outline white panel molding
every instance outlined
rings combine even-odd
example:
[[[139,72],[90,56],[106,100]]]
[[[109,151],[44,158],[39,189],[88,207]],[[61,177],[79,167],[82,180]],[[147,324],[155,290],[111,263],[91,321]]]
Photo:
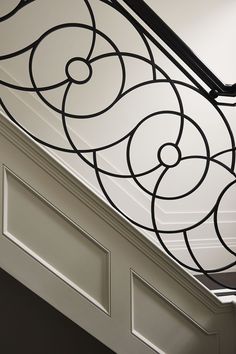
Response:
[[[176,262],[164,252],[154,232],[141,231],[110,206],[100,188],[93,169],[74,154],[67,154],[38,144],[12,122],[0,108],[0,266],[22,283],[118,354],[236,354],[236,297],[218,298]],[[215,183],[206,186],[203,182],[195,199],[189,196],[186,201],[160,203],[157,207],[156,219],[161,228],[168,231],[166,245],[173,255],[194,267],[194,261],[190,256],[182,234],[174,231],[189,226],[188,236],[190,245],[197,260],[208,269],[213,269],[215,264],[227,264],[232,254],[227,253],[216,238],[212,216],[204,223],[204,227],[190,228],[210,210],[208,199],[204,199],[204,187],[208,188],[210,202],[216,202]],[[53,144],[72,149],[65,136],[60,115],[43,104],[36,93],[10,89],[3,85],[0,95],[14,117],[33,134]],[[76,125],[76,120],[67,120],[72,139],[81,148],[90,149],[95,142],[111,141],[108,134],[97,135],[96,128],[91,135],[88,127],[95,126],[99,131],[114,130],[117,137],[116,125],[121,129],[120,120],[129,104],[137,108],[131,112],[128,125],[147,113],[146,108],[153,112],[159,90],[161,107],[172,108],[171,99],[162,97],[168,92],[166,83],[162,83],[160,89],[139,91],[129,99],[122,101],[127,107],[117,105],[114,111],[108,110],[108,118],[113,111],[115,119],[108,119],[110,126],[102,123],[107,119],[81,121]],[[150,213],[151,198],[141,191],[133,180],[114,178],[104,175],[102,181],[120,210],[152,228],[152,219]],[[65,11],[69,4],[64,0],[52,0],[51,7],[58,9],[55,16],[48,16],[42,24],[40,18],[48,7],[47,0],[42,0],[42,7],[36,2],[25,8],[31,22],[36,20],[32,36],[36,38],[48,28],[68,20],[81,21],[91,28],[92,13],[83,1],[83,8],[77,0],[71,0],[72,11]],[[55,73],[59,75],[61,46],[63,39],[69,50],[73,48],[65,32],[60,38],[54,33],[55,48],[50,45],[50,40],[33,47],[40,57],[31,55],[33,75],[36,81],[50,80],[50,65],[54,65]],[[209,145],[214,142],[211,152],[228,144],[222,139],[215,140],[215,136],[228,137],[228,133],[214,125],[214,116],[209,108],[208,121],[204,120],[204,103],[193,101],[196,97],[175,81],[181,96],[187,94],[188,101],[184,103],[186,115],[192,116],[194,106],[199,114],[199,122],[206,122],[206,135]],[[98,16],[96,24],[101,31],[107,34],[105,17],[117,46],[122,41],[121,52],[149,52],[148,47],[134,40],[130,29],[131,41],[124,39],[116,29],[116,15],[105,11],[102,2],[92,0],[91,5]],[[0,74],[4,80],[20,86],[31,85],[28,70],[29,51],[20,56],[1,63]],[[220,205],[218,224],[222,226],[223,234],[230,236],[223,239],[231,249],[236,251],[236,240],[233,228],[236,224],[236,210],[232,193]],[[117,154],[125,149],[122,143],[98,155],[98,165],[114,172],[127,171],[127,164],[124,159],[112,160],[111,153]],[[169,76],[192,83],[179,69],[166,57],[147,39],[154,56],[167,71]],[[135,65],[135,61],[124,58],[124,66],[132,69],[126,76],[125,90],[140,80],[147,81],[144,63]],[[105,63],[97,73],[97,78],[110,67],[107,84],[102,77],[101,86],[108,91],[105,101],[116,94],[116,79],[124,81],[117,71]],[[185,124],[188,137],[181,139],[183,147],[191,145],[191,151],[206,151],[203,135],[196,132],[196,140],[191,140],[194,129]],[[72,91],[72,97],[66,101],[66,108],[86,110],[87,91],[79,97]],[[5,43],[8,49],[28,40],[28,36],[12,35],[11,20],[4,28],[12,40]],[[186,188],[190,182],[187,178],[177,185],[170,176],[171,184],[163,183],[163,193]],[[132,138],[131,151],[137,158],[137,165],[149,155],[150,149],[136,149],[136,139]],[[46,92],[50,103],[61,106],[63,87]],[[104,38],[92,51],[96,57],[106,49],[114,49]],[[91,85],[91,98],[89,108],[100,107],[99,95],[93,95],[98,86]],[[123,1],[117,1],[147,29],[147,27]],[[16,24],[25,24],[24,11],[16,14]],[[81,31],[81,53],[86,50],[87,42]],[[160,129],[160,139],[169,128],[169,121],[165,119],[164,130]],[[220,188],[228,177],[219,171]],[[155,183],[151,176],[144,176],[144,183]],[[52,50],[47,67],[45,59],[48,48]],[[191,176],[195,182],[198,175],[193,167]],[[156,145],[152,152],[155,165],[157,157]],[[231,127],[235,133],[234,117],[231,113]],[[189,176],[184,168],[176,174]],[[144,140],[149,141],[151,125]],[[164,49],[168,47],[162,40],[158,40]],[[220,159],[228,161],[227,156],[222,155]],[[153,142],[157,140],[153,128]],[[194,79],[197,75],[188,69]],[[175,59],[177,54],[168,51]],[[148,101],[142,102],[142,97],[147,97]],[[93,39],[89,30],[88,40]],[[173,107],[176,100],[178,95],[174,95]],[[185,63],[178,59],[179,63],[185,67]],[[148,29],[154,37],[159,37]],[[88,152],[87,158],[93,160]],[[77,5],[80,11],[74,11]]]
[[[222,304],[218,298],[217,298],[192,276],[188,273],[167,255],[156,246],[154,245],[152,241],[146,238],[136,229],[97,195],[92,191],[70,171],[64,168],[64,165],[55,160],[51,154],[36,143],[27,135],[15,126],[5,115],[0,114],[0,133],[51,176],[59,183],[100,217],[126,239],[162,269],[166,272],[190,293],[205,305],[213,312],[218,313],[227,312],[231,312],[231,304]]]
[[[49,201],[35,190],[33,188],[5,166],[3,166],[3,235],[38,262],[59,278],[77,292],[110,316],[111,304],[111,258],[110,251],[107,249],[91,235],[74,222],[66,215]],[[104,275],[106,284],[100,284],[105,295],[106,300],[103,303],[99,301],[77,284],[57,269],[57,267],[52,265],[40,255],[29,247],[17,237],[17,234],[12,234],[9,230],[9,224],[8,219],[10,211],[8,207],[9,203],[8,192],[11,187],[8,181],[10,176],[15,179],[19,185],[30,192],[32,196],[32,201],[33,203],[35,198],[42,202],[45,206],[49,208],[69,225],[77,231],[79,235],[95,245],[99,249],[104,253],[106,259],[105,263]],[[37,235],[37,229],[43,226],[37,225],[37,220],[34,220],[35,224],[35,232]],[[82,272],[86,272],[86,268],[79,270]],[[13,218],[18,216],[13,214]],[[53,233],[53,230],[49,231]],[[66,253],[64,257],[66,258]],[[39,207],[38,210],[40,212]]]
[[[202,326],[198,323],[190,316],[169,299],[159,290],[151,284],[136,272],[132,269],[130,269],[130,276],[131,298],[131,332],[138,338],[153,349],[156,353],[161,354],[168,354],[171,352],[165,352],[161,349],[158,346],[143,335],[139,330],[135,329],[135,311],[141,312],[145,313],[145,304],[143,301],[143,306],[135,309],[134,299],[135,295],[135,278],[141,284],[148,289],[148,291],[153,293],[155,298],[156,306],[162,303],[166,303],[169,308],[173,310],[184,319],[194,328],[198,331],[200,331],[203,336],[208,337],[214,338],[214,354],[220,353],[220,336],[219,332],[215,331],[209,331]],[[209,353],[213,353],[212,348],[207,347],[209,343],[206,342],[205,345],[208,349]],[[150,328],[153,326],[153,319],[149,318],[151,323]],[[181,349],[181,354],[185,353],[184,349]],[[156,324],[158,329],[158,318]],[[161,322],[165,320],[162,317]],[[196,349],[197,348],[193,348],[195,353]],[[168,332],[168,328],[164,329]],[[176,326],[176,332],[178,329]],[[158,332],[156,336],[158,337]],[[188,354],[189,352],[185,352]]]
[[[215,335],[219,336],[219,332],[211,332],[206,329],[203,327],[198,323],[190,316],[175,304],[170,300],[163,294],[156,287],[152,285],[146,280],[142,276],[132,269],[130,269],[131,289],[131,299],[133,302],[134,288],[134,278],[138,279],[139,281],[149,288],[169,305],[190,322],[191,322],[192,325],[200,330],[205,334],[210,335]],[[134,328],[133,325],[132,328]]]
[[[50,264],[50,259],[43,259],[43,255],[38,252],[32,258],[32,247],[21,237],[23,229],[19,228],[20,233],[15,232],[14,216],[18,209],[13,209],[13,223],[9,225],[5,219],[0,241],[0,266],[71,319],[119,354],[153,354],[150,343],[142,341],[132,333],[131,318],[131,300],[130,269],[139,274],[173,304],[169,306],[171,313],[174,317],[186,314],[197,324],[195,326],[190,319],[186,319],[197,331],[198,325],[210,333],[215,332],[220,333],[220,354],[224,354],[227,347],[227,354],[234,354],[236,346],[234,332],[233,303],[223,303],[192,276],[183,269],[144,236],[83,183],[78,178],[73,172],[65,169],[48,151],[44,149],[19,129],[6,117],[0,114],[0,178],[2,182],[0,205],[0,214],[5,207],[5,218],[7,206],[7,191],[6,178],[15,179],[17,186],[13,191],[18,191],[17,187],[27,189],[32,197],[39,200],[68,223],[90,238],[95,238],[97,244],[102,245],[102,249],[109,252],[110,270],[110,309],[103,305],[107,311],[101,311],[101,307],[95,306],[88,297],[70,286],[61,275],[59,264],[55,266],[56,271],[52,272],[48,266],[42,259]],[[15,195],[11,194],[11,206]]]
[[[211,238],[201,239],[200,237],[195,239],[191,239],[191,245],[192,249],[198,249],[205,248],[203,249],[217,248],[221,248],[219,241],[216,240],[216,238]],[[169,249],[174,250],[182,249],[186,249],[185,242],[182,240],[166,240],[165,242]],[[229,237],[224,237],[224,240],[227,245],[232,249],[236,249],[236,242],[235,238]]]

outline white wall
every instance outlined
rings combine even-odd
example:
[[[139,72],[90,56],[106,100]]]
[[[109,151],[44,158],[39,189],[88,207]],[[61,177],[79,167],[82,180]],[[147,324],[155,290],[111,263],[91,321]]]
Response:
[[[235,320],[233,303],[223,303],[200,283],[179,267],[141,234],[127,223],[108,206],[32,141],[0,115],[0,204],[0,214],[3,221],[0,238],[0,266],[18,280],[117,353],[122,354],[149,354],[153,353],[184,354],[206,353],[211,354],[235,354]]]
[[[131,164],[135,173],[141,173],[158,165],[157,154],[163,144],[176,142],[181,121],[179,103],[172,86],[166,82],[152,82],[126,94],[110,109],[89,119],[66,119],[67,127],[74,145],[79,149],[98,148],[118,140],[130,132],[142,119],[155,112],[159,112],[139,126],[132,140],[131,149]],[[59,0],[49,1],[38,0],[27,6],[10,19],[1,24],[0,30],[4,37],[1,50],[4,55],[28,45],[52,27],[62,23],[75,22],[83,25],[56,30],[42,40],[35,50],[32,67],[36,85],[40,87],[50,85],[66,79],[65,66],[71,58],[77,57],[86,58],[92,42],[92,32],[87,26],[91,26],[91,18],[85,3],[72,0],[69,7],[67,1]],[[166,197],[175,196],[186,193],[198,183],[205,169],[206,159],[191,159],[192,155],[206,156],[206,147],[200,131],[204,133],[209,145],[211,156],[229,148],[231,143],[229,129],[218,110],[200,95],[194,91],[181,85],[176,86],[183,100],[186,117],[184,121],[184,130],[179,146],[183,157],[189,157],[174,167],[169,169],[158,190],[159,195]],[[158,229],[170,233],[162,235],[168,246],[176,257],[184,257],[184,261],[191,266],[195,266],[185,247],[183,235],[180,231],[194,225],[204,218],[215,204],[224,187],[235,180],[234,174],[215,161],[210,164],[207,177],[195,193],[187,197],[174,200],[157,199],[155,207],[155,220]],[[123,56],[126,73],[126,81],[124,91],[139,83],[153,79],[150,64],[132,55],[134,54],[148,58],[148,52],[140,36],[128,22],[109,7],[96,0],[89,1],[96,16],[96,26],[100,31],[97,36],[92,58],[104,53],[114,53],[114,47],[102,33],[111,38],[120,51],[130,53]],[[101,111],[108,106],[116,97],[122,82],[122,66],[118,56],[111,56],[91,62],[93,72],[90,80],[83,84],[72,84],[66,102],[66,110],[72,114],[79,114],[83,116]],[[36,93],[27,93],[2,87],[0,96],[12,115],[27,129],[37,137],[55,145],[69,149],[72,147],[66,139],[60,114],[44,105]],[[151,210],[151,196],[139,189],[136,183],[130,179],[111,178],[102,175],[102,181],[113,202],[126,214],[137,222],[152,229]],[[210,218],[204,225],[192,230],[188,234],[191,246],[202,266],[209,267],[223,266],[235,260],[234,256],[222,248],[217,238]],[[199,19],[195,21],[190,20],[200,7],[199,3],[188,9],[188,22],[182,20],[183,10],[187,7],[182,1],[174,12],[168,3],[149,1],[156,9],[158,2],[164,18],[170,13],[170,26],[173,22],[175,29],[182,29],[187,42],[192,41],[203,49],[207,46],[198,35]],[[219,209],[219,220],[220,230],[227,245],[236,250],[235,227],[236,218],[234,199],[235,188],[233,184],[222,198]],[[28,68],[30,51],[23,54],[1,62],[1,74],[4,81],[27,86],[31,86]],[[116,173],[129,174],[126,158],[127,141],[99,154],[98,163],[100,167]],[[56,152],[56,157],[102,196],[93,170],[76,155]],[[150,44],[157,64],[163,68],[171,78],[188,82],[182,73],[166,59],[160,51]],[[43,97],[60,111],[65,85],[58,89],[43,91]],[[139,179],[143,187],[152,193],[162,168]],[[214,17],[208,7],[204,12],[204,19],[201,23],[200,30],[209,33],[207,18],[209,13],[211,25],[215,15],[223,12],[214,6]],[[233,134],[236,128],[234,116],[235,109],[225,109]],[[176,149],[169,151],[163,150],[161,155],[164,160],[175,159]],[[220,159],[226,166],[230,165],[230,154],[223,154]],[[147,236],[157,244],[155,234],[146,232]],[[157,70],[157,79],[165,78],[161,72]],[[83,155],[91,162],[92,153]],[[224,3],[228,13],[228,6],[233,3],[229,1]],[[86,76],[86,65],[81,73]],[[174,111],[169,114],[161,111]]]
[[[228,84],[236,83],[236,69],[235,65],[236,55],[235,41],[236,31],[235,22],[236,4],[234,0],[227,0],[223,1],[219,0],[201,0],[197,1],[179,0],[176,2],[169,0],[164,1],[158,0],[146,0],[146,3],[153,8],[162,19],[173,29],[214,72],[223,81]]]

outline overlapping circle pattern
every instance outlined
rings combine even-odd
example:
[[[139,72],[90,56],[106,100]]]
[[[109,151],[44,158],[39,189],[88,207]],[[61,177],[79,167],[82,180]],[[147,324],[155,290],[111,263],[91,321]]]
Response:
[[[235,164],[235,143],[232,130],[225,116],[215,102],[188,81],[184,82],[171,79],[165,71],[156,63],[148,41],[137,25],[136,30],[142,41],[146,56],[121,50],[112,38],[96,26],[96,14],[89,0],[84,1],[92,23],[64,23],[50,28],[35,41],[21,50],[21,53],[29,52],[29,74],[31,86],[25,87],[2,81],[2,84],[11,89],[27,91],[36,93],[39,99],[51,110],[60,115],[66,137],[70,145],[70,149],[55,145],[53,141],[45,141],[41,139],[17,121],[17,117],[11,115],[11,109],[1,100],[2,106],[12,120],[37,141],[51,148],[75,154],[84,161],[94,170],[102,191],[107,199],[115,209],[136,226],[154,233],[166,252],[181,265],[193,271],[203,273],[214,281],[214,273],[236,266],[236,254],[225,241],[219,218],[219,212],[225,196],[235,187],[236,177],[234,170]],[[73,119],[79,126],[90,119],[96,123],[109,118],[109,114],[116,110],[138,92],[153,87],[154,97],[151,101],[156,109],[141,116],[130,125],[124,119],[120,122],[124,127],[120,135],[114,133],[114,141],[104,138],[110,131],[103,131],[109,126],[104,123],[98,145],[94,144],[90,149],[81,148],[72,135],[69,124]],[[181,203],[185,206],[185,201],[206,188],[212,188],[210,178],[216,171],[225,175],[227,183],[217,189],[210,201],[208,210],[200,214],[191,223],[171,226],[167,223],[163,225],[159,220],[158,211],[163,205]],[[217,268],[204,269],[194,253],[187,234],[212,218],[214,221],[215,233],[222,247],[233,257],[231,262]],[[114,196],[109,194],[103,176],[112,178],[131,180],[150,200],[150,215],[152,224],[144,224],[132,217],[117,204]],[[219,124],[219,129],[215,131],[226,138],[225,149],[215,151],[212,145],[212,137],[203,119],[193,116],[183,98],[183,92],[187,92],[193,99],[197,98],[214,112],[215,124]],[[114,148],[120,144],[127,146],[123,158],[126,159],[127,171],[121,173],[107,169],[99,164],[98,153]],[[150,79],[127,88],[128,69],[126,65],[126,58],[133,58],[144,63],[150,70]],[[173,233],[181,234],[192,260],[192,264],[186,264],[167,247],[166,238]],[[158,87],[169,87],[166,105],[159,103],[155,93]],[[110,65],[110,71],[114,72],[113,81],[107,80],[105,71],[101,77],[99,67],[104,61]],[[115,1],[97,0],[105,6],[123,16]],[[188,133],[198,141],[194,150],[189,149]],[[73,97],[88,97],[88,99],[75,106],[71,104]],[[54,101],[48,93],[60,89],[61,99]],[[104,85],[110,85],[112,81],[113,88],[109,97],[100,93],[105,92]],[[107,51],[96,54],[96,45],[99,40]],[[38,56],[45,56],[45,65],[38,71]],[[0,58],[6,60],[18,56],[19,52],[0,56]],[[181,183],[180,176],[181,168],[188,172],[184,177],[185,183]],[[196,166],[197,172],[194,177],[191,172],[192,166]],[[64,42],[61,57],[56,53]],[[129,104],[127,111],[127,121],[132,108]],[[71,44],[71,35],[79,41]],[[236,288],[216,281],[220,285],[235,289]],[[149,176],[154,176],[151,183],[146,183]],[[93,159],[87,159],[85,152],[90,153]],[[93,89],[93,81],[96,81],[96,93]],[[228,164],[221,158],[227,155]],[[158,136],[154,139],[152,133],[156,131]],[[4,15],[3,20],[7,20],[11,16]],[[174,98],[175,104],[167,106]],[[97,94],[95,105],[92,98]],[[146,98],[142,97],[144,107]],[[14,9],[8,13],[14,15]],[[85,44],[84,37],[89,39]],[[169,180],[171,188],[167,186]],[[141,148],[140,141],[144,142]],[[133,23],[128,25],[134,27]]]

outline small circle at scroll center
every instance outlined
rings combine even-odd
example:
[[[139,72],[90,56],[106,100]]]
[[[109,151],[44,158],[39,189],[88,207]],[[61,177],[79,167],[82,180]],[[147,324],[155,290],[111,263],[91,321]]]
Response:
[[[65,72],[66,70],[66,74],[70,81],[75,82],[73,83],[81,84],[85,83],[89,81],[92,75],[92,69],[90,63],[85,60],[86,59],[80,58],[74,58],[67,62]]]
[[[180,150],[178,146],[172,143],[167,143],[163,145],[162,145],[159,150],[158,153],[158,158],[161,163],[165,166],[169,167],[173,167],[177,165],[179,162],[181,158],[181,154]]]

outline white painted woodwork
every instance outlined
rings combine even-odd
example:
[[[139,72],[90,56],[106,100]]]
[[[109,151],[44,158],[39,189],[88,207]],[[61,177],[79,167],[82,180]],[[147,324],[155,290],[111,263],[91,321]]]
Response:
[[[171,87],[166,82],[153,85],[145,85],[136,91],[124,96],[111,110],[92,119],[66,120],[73,142],[82,150],[108,143],[125,134],[141,119],[155,111],[164,110],[179,110],[178,103]],[[70,0],[70,7],[66,0],[37,0],[28,5],[7,22],[1,24],[0,30],[4,39],[1,43],[1,51],[5,54],[18,49],[34,40],[51,27],[67,22],[91,25],[91,20],[84,1]],[[195,195],[175,201],[159,200],[156,206],[156,215],[157,225],[161,230],[170,231],[192,225],[201,219],[214,204],[223,187],[235,177],[216,163],[212,163],[207,178]],[[91,32],[81,28],[65,28],[54,32],[40,43],[35,53],[33,66],[36,83],[41,86],[53,83],[65,78],[65,65],[72,56],[86,57],[91,41]],[[47,108],[36,94],[1,87],[1,97],[13,116],[27,129],[37,137],[58,146],[70,148],[64,133],[60,114]],[[93,78],[87,85],[74,85],[68,97],[67,108],[70,112],[83,114],[101,109],[111,102],[116,96],[121,80],[120,64],[113,58],[93,63]],[[164,114],[158,119],[151,119],[138,130],[132,144],[132,160],[134,171],[139,172],[154,166],[157,162],[157,151],[161,143],[174,139],[180,121],[173,115]],[[212,105],[194,92],[180,85],[176,85],[184,101],[184,110],[203,130],[208,140],[212,154],[228,148],[230,144],[226,128]],[[127,21],[99,1],[91,0],[90,2],[96,16],[97,28],[112,38],[121,51],[147,56],[147,51],[138,34]],[[150,212],[150,197],[143,193],[131,179],[110,178],[103,176],[103,182],[113,201],[125,214],[148,227],[152,227]],[[235,257],[223,248],[216,236],[211,217],[204,225],[189,232],[189,241],[196,257],[205,269],[219,267],[235,261]],[[168,173],[160,191],[165,195],[173,195],[192,187],[202,175],[204,163],[195,160],[190,163],[183,163]],[[233,187],[225,196],[220,209],[219,225],[225,242],[232,250],[236,251],[235,227],[236,223],[235,198],[235,191]],[[56,151],[50,151],[56,159],[80,178],[86,185],[103,198],[93,170],[77,156]],[[14,84],[31,86],[28,69],[28,53],[1,62],[0,73],[2,79]],[[100,153],[98,157],[99,166],[113,172],[127,173],[125,146],[121,146]],[[125,57],[127,79],[125,90],[143,81],[150,80],[151,69],[146,64],[131,57]],[[202,138],[192,125],[186,121],[184,134],[180,146],[184,154],[205,154],[205,149]],[[187,250],[181,233],[164,235],[169,251],[192,267],[194,264]],[[181,80],[186,78],[152,45],[153,54],[157,63],[161,65],[171,77]],[[61,104],[63,88],[43,93],[47,100],[58,108]],[[156,11],[160,4],[160,15],[165,16],[167,8],[170,14],[167,20],[172,21],[176,11],[169,11],[168,2],[149,0],[148,2]],[[94,51],[94,56],[113,50],[112,46],[99,34]],[[236,130],[234,108],[222,108],[236,137]],[[154,174],[142,179],[143,185],[152,191],[158,175]],[[153,232],[142,231],[143,235],[160,248],[159,242]],[[233,12],[228,11],[233,2],[229,0],[220,5],[217,0],[217,6],[224,6],[231,17]],[[185,28],[185,23],[176,17],[175,22],[177,31]],[[16,2],[12,0],[7,4],[0,5],[4,13]],[[88,74],[89,68],[81,67],[83,77],[76,80],[84,80]],[[70,75],[75,75],[75,67],[70,66]],[[179,9],[187,6],[185,0],[181,0],[181,5]],[[227,154],[221,160],[227,164],[229,160]],[[173,158],[169,150],[164,158]],[[229,64],[228,69],[232,72],[236,67]],[[194,6],[199,10],[202,0]],[[191,34],[189,29],[188,34],[190,39]],[[88,159],[92,158],[87,154]]]
[[[184,352],[193,354],[204,353],[215,353],[219,352],[219,338],[216,333],[211,333],[205,330],[201,327],[190,317],[186,314],[181,313],[174,303],[170,302],[166,297],[162,295],[160,291],[154,288],[143,279],[136,274],[132,272],[131,280],[132,294],[132,333],[142,340],[142,341],[158,352],[161,347],[163,353],[170,353],[181,354]]]
[[[0,266],[83,328],[119,354],[144,354],[148,353],[173,354],[236,354],[235,323],[235,301],[231,297],[223,303],[161,251],[153,233],[141,233],[120,216],[105,202],[92,169],[75,155],[43,149],[13,125],[0,112],[0,209],[1,221],[0,250]],[[179,109],[177,99],[169,85],[163,83],[144,86],[122,98],[112,109],[94,119],[66,120],[72,139],[79,148],[86,149],[108,143],[127,133],[141,119],[155,111]],[[91,19],[84,1],[70,0],[70,7],[66,0],[36,0],[17,13],[15,17],[0,24],[1,39],[1,53],[5,54],[26,46],[50,28],[64,22],[91,25]],[[33,60],[34,78],[40,87],[65,79],[65,64],[75,56],[86,57],[92,39],[91,32],[79,27],[52,32],[38,47]],[[16,120],[38,138],[65,148],[71,148],[64,134],[60,113],[48,110],[36,94],[1,87],[0,96]],[[212,162],[208,177],[196,196],[171,203],[160,201],[155,210],[159,229],[171,231],[198,221],[209,209],[224,186],[235,177]],[[119,61],[115,57],[93,62],[93,78],[88,85],[73,85],[65,107],[71,112],[84,114],[102,109],[115,98],[122,79]],[[163,114],[160,119],[150,119],[138,129],[131,147],[133,168],[137,173],[156,165],[158,147],[168,140],[173,140],[180,121],[172,114]],[[208,139],[212,154],[228,148],[229,138],[223,122],[209,103],[197,94],[177,84],[179,92],[184,98],[184,111],[202,128]],[[97,28],[110,36],[121,51],[147,56],[147,51],[138,34],[126,20],[114,13],[100,1],[89,0],[96,15]],[[150,198],[143,194],[132,181],[104,177],[103,182],[115,202],[126,214],[147,226],[152,226],[150,215]],[[222,266],[236,259],[223,250],[214,233],[212,219],[189,233],[189,240],[196,256],[204,267]],[[161,193],[174,194],[191,187],[200,177],[204,167],[201,162],[189,164],[183,164],[168,175],[166,181],[162,186]],[[219,225],[225,235],[224,241],[236,251],[235,227],[236,223],[235,192],[233,187],[223,198],[220,208]],[[31,86],[28,69],[29,54],[22,54],[11,60],[1,61],[0,78],[14,84]],[[105,151],[98,156],[99,166],[114,172],[126,173],[125,146],[121,146]],[[150,80],[151,68],[133,57],[125,57],[127,79],[125,90],[142,81]],[[205,147],[201,137],[190,122],[186,121],[184,134],[180,147],[185,154],[205,154]],[[180,234],[170,234],[166,243],[175,256],[194,266]],[[174,78],[181,80],[184,76],[152,45],[155,60]],[[69,66],[69,75],[81,83],[91,72],[81,61]],[[93,56],[115,50],[102,35],[97,35]],[[61,108],[62,88],[43,93],[49,102]],[[223,108],[233,132],[236,137],[235,112],[229,108]],[[176,150],[162,151],[161,159],[174,162]],[[144,186],[152,190],[158,175],[142,179]],[[4,14],[16,4],[16,0],[0,3],[0,8]],[[163,9],[169,8],[168,2],[158,1]],[[147,0],[155,9],[157,1]],[[227,155],[222,157],[222,162],[229,163]],[[76,67],[79,63],[81,72],[78,77]],[[232,67],[228,66],[227,74],[236,68]],[[181,20],[181,30],[186,24]]]
[[[51,156],[1,115],[0,120],[0,157],[1,203],[0,207],[2,232],[0,238],[0,266],[28,287],[109,347],[119,354],[142,354],[146,353],[187,354],[191,353],[218,354],[234,354],[236,349],[235,334],[235,316],[233,303],[222,303],[202,285],[181,268],[128,223]]]
[[[4,172],[4,178],[3,231],[4,235],[20,247],[54,273],[55,273],[69,285],[109,313],[110,291],[110,268],[109,251],[105,249],[90,236],[77,226],[62,213],[51,205],[49,201],[41,197],[22,181],[11,172],[7,168]]]

